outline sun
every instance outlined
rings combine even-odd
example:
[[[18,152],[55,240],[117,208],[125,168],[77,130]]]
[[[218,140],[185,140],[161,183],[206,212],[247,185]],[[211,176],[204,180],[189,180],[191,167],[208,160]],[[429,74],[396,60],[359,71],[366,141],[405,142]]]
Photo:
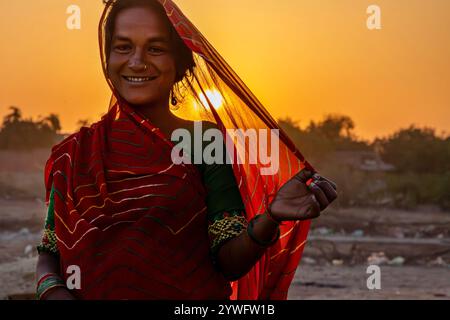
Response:
[[[222,96],[218,90],[214,89],[210,90],[205,90],[206,98],[205,95],[202,93],[200,93],[199,97],[202,104],[206,107],[210,106],[209,105],[207,100],[206,97],[208,98],[211,103],[216,110],[221,108],[222,105],[224,100]]]

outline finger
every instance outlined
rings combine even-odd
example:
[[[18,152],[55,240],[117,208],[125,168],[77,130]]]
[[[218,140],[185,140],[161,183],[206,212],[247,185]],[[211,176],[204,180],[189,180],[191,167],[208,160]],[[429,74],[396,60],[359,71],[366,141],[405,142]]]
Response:
[[[328,182],[332,187],[336,192],[337,190],[337,184],[334,182],[326,178],[322,177],[324,181]]]
[[[311,171],[307,169],[302,169],[301,171],[294,176],[294,178],[305,184],[306,184],[307,181],[312,178],[314,173]]]
[[[311,194],[310,204],[309,208],[306,213],[305,218],[310,219],[316,218],[320,216],[320,213],[321,211],[319,202],[314,194]]]
[[[329,204],[329,202],[325,194],[322,190],[317,184],[316,182],[312,182],[309,187],[312,192],[316,198],[320,205],[320,209],[321,211],[325,209]]]
[[[319,186],[326,196],[329,202],[330,203],[334,201],[337,197],[337,193],[335,189],[333,188],[331,184],[324,180],[320,181],[315,182],[315,184]]]
[[[320,205],[315,196],[311,193],[308,200],[307,205],[303,207],[297,209],[297,213],[294,219],[297,220],[307,220],[316,218],[320,216]]]
[[[321,181],[326,181],[332,186],[334,190],[337,190],[337,186],[336,183],[316,173],[313,175],[313,179]]]

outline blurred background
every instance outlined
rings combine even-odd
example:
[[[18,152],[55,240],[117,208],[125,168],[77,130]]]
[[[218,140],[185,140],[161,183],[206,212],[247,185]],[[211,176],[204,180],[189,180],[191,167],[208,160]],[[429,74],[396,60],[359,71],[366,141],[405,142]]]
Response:
[[[289,293],[289,299],[394,299],[399,298],[450,299],[450,2],[446,0],[373,0],[324,0],[316,1],[294,0],[175,0],[178,5],[224,57],[282,126],[308,160],[324,175],[335,181],[339,187],[339,199],[313,223],[303,258]],[[102,73],[97,38],[97,26],[103,7],[102,0],[0,0],[0,34],[3,42],[0,51],[0,168],[0,299],[28,297],[34,290],[35,247],[40,238],[46,212],[43,171],[51,146],[82,126],[98,121],[108,108],[110,92]],[[368,290],[366,267],[371,264],[381,265],[381,290]],[[381,10],[380,29],[369,30],[367,8],[375,3]],[[68,29],[66,23],[71,14],[66,11],[71,4],[80,9],[80,29]]]

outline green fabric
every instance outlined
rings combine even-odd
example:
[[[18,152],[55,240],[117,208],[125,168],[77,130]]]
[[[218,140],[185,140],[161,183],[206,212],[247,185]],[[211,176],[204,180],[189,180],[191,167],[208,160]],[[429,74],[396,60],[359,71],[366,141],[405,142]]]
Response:
[[[206,202],[208,210],[208,218],[211,224],[212,222],[222,219],[225,212],[235,215],[238,211],[241,215],[245,209],[236,181],[231,164],[227,164],[227,158],[226,147],[224,141],[221,141],[223,147],[224,155],[223,164],[208,164],[202,163],[196,165],[202,176],[203,183],[207,191],[207,195]],[[211,122],[203,121],[202,124],[202,136],[205,131],[212,128],[217,129],[217,125]],[[190,153],[191,162],[194,163],[193,159],[194,137],[194,130],[193,126],[187,129],[191,134],[191,155]],[[203,151],[207,145],[212,142],[207,141],[203,141],[202,150]]]
[[[44,226],[44,231],[43,235],[39,244],[36,248],[39,254],[44,252],[56,255],[60,254],[59,253],[57,246],[55,231],[54,208],[54,196],[56,189],[52,186],[49,198],[49,204]]]
[[[54,197],[55,189],[53,185],[52,184],[51,193],[50,191],[49,201],[48,210],[45,222],[45,228],[52,230],[56,229],[55,228],[54,217]]]
[[[206,203],[208,210],[208,218],[210,223],[223,218],[223,212],[233,213],[238,212],[242,214],[244,207],[236,181],[232,170],[232,166],[228,164],[221,165],[204,165],[201,169],[204,185],[207,191]]]

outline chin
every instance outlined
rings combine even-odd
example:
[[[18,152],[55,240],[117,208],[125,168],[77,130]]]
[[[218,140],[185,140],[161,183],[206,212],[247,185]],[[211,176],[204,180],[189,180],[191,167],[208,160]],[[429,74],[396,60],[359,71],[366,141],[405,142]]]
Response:
[[[142,105],[151,104],[151,103],[156,100],[148,97],[125,97],[125,99],[129,104],[134,105]]]

